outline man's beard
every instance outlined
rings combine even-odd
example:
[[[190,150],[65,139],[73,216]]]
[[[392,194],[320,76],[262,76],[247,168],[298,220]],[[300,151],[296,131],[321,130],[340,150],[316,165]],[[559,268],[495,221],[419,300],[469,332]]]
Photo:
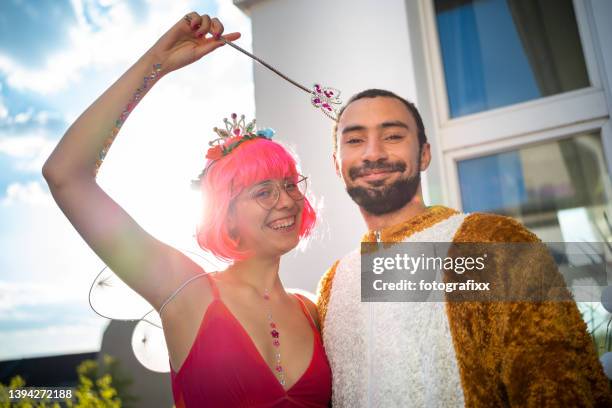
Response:
[[[355,203],[369,213],[376,215],[381,215],[394,212],[400,209],[413,199],[420,185],[420,172],[417,170],[416,174],[411,177],[401,177],[390,185],[379,188],[375,188],[384,185],[384,180],[378,180],[372,183],[372,188],[356,186],[347,188],[348,193]],[[349,176],[353,181],[363,172],[367,170],[379,169],[383,170],[404,172],[406,168],[406,164],[402,162],[388,163],[389,162],[381,163],[366,163],[362,168],[351,168],[349,171]],[[420,169],[420,157],[417,168]]]

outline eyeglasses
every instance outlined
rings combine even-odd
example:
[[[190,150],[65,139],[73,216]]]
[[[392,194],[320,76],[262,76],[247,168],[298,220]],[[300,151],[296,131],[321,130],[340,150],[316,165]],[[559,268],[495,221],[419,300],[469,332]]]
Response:
[[[266,181],[252,188],[249,194],[249,196],[257,202],[260,206],[266,210],[270,210],[276,206],[280,197],[281,187],[278,182]],[[295,201],[300,201],[304,199],[307,186],[307,177],[299,175],[290,179],[285,179],[282,183],[282,187],[290,198],[291,197]]]

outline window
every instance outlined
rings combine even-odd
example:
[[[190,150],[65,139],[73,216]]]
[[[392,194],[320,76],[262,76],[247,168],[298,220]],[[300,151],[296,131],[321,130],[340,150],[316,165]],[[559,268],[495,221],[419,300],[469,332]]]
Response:
[[[435,11],[449,107],[450,117],[457,117],[587,87],[590,85],[575,15],[571,0],[435,0]]]
[[[521,221],[544,240],[552,242],[600,242],[612,240],[612,231],[608,226],[605,214],[612,219],[609,207],[612,195],[601,139],[599,132],[587,132],[570,137],[522,147],[514,150],[458,161],[457,165],[463,211],[467,212],[482,211],[508,215]]]

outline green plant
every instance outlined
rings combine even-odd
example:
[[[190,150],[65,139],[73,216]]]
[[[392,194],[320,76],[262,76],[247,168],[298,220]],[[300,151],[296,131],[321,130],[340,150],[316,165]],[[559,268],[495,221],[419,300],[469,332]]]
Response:
[[[134,406],[134,403],[138,401],[137,397],[131,394],[130,390],[133,380],[121,370],[119,362],[115,357],[105,354],[102,358],[102,364],[100,365],[95,360],[85,360],[76,368],[79,376],[83,375],[93,383],[93,387],[96,392],[100,392],[100,390],[96,385],[96,381],[106,375],[110,375],[114,389],[117,391],[117,395],[121,401],[122,408],[130,408]]]
[[[26,387],[24,379],[20,376],[12,377],[8,385],[0,384],[0,408],[59,408],[64,406],[70,408],[116,408],[127,407],[138,399],[129,393],[129,388],[133,381],[120,371],[118,360],[105,354],[101,368],[95,360],[84,360],[76,369],[79,380],[71,399],[62,400],[63,403],[42,399],[23,398],[17,401],[9,401],[9,390]]]

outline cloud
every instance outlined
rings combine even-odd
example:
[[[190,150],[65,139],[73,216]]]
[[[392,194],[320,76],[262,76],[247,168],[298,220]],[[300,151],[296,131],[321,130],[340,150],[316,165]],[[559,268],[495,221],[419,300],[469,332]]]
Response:
[[[0,96],[0,128],[3,134],[11,133],[14,134],[22,133],[26,130],[32,129],[43,128],[47,129],[51,125],[63,124],[63,120],[58,113],[45,110],[37,110],[33,107],[31,107],[26,110],[11,116],[7,107]]]
[[[27,314],[32,314],[32,307],[43,306],[72,304],[77,303],[83,300],[82,293],[74,292],[67,292],[63,284],[50,281],[42,283],[28,282],[0,281],[0,320],[5,320],[8,313],[16,313],[20,311]],[[63,296],[57,296],[60,292]],[[24,309],[30,310],[26,313]]]
[[[126,1],[109,1],[101,2],[78,0],[71,0],[77,23],[68,30],[68,46],[47,55],[45,62],[38,68],[19,62],[5,53],[0,53],[0,72],[5,73],[7,85],[22,91],[32,91],[44,95],[55,93],[66,89],[69,85],[79,83],[88,77],[85,69],[90,68],[98,72],[132,63],[141,55],[169,28],[187,11],[193,9],[199,2],[185,0],[168,2],[148,0],[146,7],[149,11],[144,19],[139,14],[135,15]]]
[[[44,328],[37,328],[2,332],[2,347],[0,347],[0,360],[4,360],[38,356],[44,356],[97,351],[100,349],[102,334],[106,324],[71,324],[69,325],[49,325]],[[41,339],[34,348],[33,346],[33,339]]]
[[[43,135],[31,135],[33,136],[15,137],[4,137],[0,138],[0,152],[17,158],[29,157],[37,153],[46,146],[48,142]]]
[[[34,119],[37,124],[41,125],[47,125],[49,121],[52,117],[53,116],[51,112],[46,111],[42,110],[44,111],[40,111],[35,115]]]
[[[52,198],[39,182],[13,183],[8,187],[7,196],[0,203],[0,217],[2,224],[0,231],[0,246],[4,256],[0,258],[0,335],[1,341],[0,358],[15,358],[19,356],[70,353],[80,350],[93,350],[100,345],[100,328],[108,322],[96,316],[89,309],[87,301],[90,284],[103,264],[87,246],[54,203]],[[35,344],[27,340],[39,335],[46,340]]]
[[[0,260],[1,281],[19,284],[31,284],[36,288],[48,285],[52,288],[59,288],[55,296],[71,298],[71,293],[78,293],[85,299],[91,282],[104,265],[87,245],[69,222],[40,182],[11,183],[0,206],[0,218],[3,222],[0,231],[0,245],[3,255]]]
[[[22,112],[16,115],[14,119],[15,123],[20,124],[26,123],[29,122],[32,116],[33,111],[31,110],[26,111],[28,112]]]
[[[9,113],[8,109],[5,104],[2,92],[2,83],[0,83],[0,124],[4,121],[9,117]]]
[[[64,125],[59,113],[41,109],[37,109],[32,106],[12,116],[5,104],[5,99],[2,90],[2,86],[0,82],[0,160],[5,160],[5,163],[0,163],[0,167],[4,172],[0,177],[0,187],[4,187],[7,181],[11,181],[15,177],[20,177],[34,174],[39,178],[43,163],[50,154],[57,143],[52,136],[57,133],[57,128]]]
[[[15,103],[17,97],[6,98],[3,92],[3,86],[0,81],[0,138],[4,135],[15,135],[31,129],[46,128],[50,126],[55,126],[61,122],[63,123],[63,119],[59,113],[43,109],[38,109],[32,106],[12,116],[7,105],[6,99]]]
[[[15,136],[3,136],[0,132],[0,154],[6,154],[12,162],[15,169],[29,173],[40,173],[44,163],[51,153],[57,142],[48,137],[46,130],[42,129],[38,129],[30,134]]]
[[[41,188],[41,183],[34,181],[25,184],[17,182],[10,184],[7,188],[5,197],[0,201],[0,205],[5,206],[15,205],[24,203],[35,206],[44,205],[50,205],[50,194]]]
[[[75,20],[69,0],[37,1],[10,0],[0,2],[0,47],[4,53],[30,66],[41,64],[46,56],[55,50],[62,48],[66,45],[66,28],[75,25]]]

